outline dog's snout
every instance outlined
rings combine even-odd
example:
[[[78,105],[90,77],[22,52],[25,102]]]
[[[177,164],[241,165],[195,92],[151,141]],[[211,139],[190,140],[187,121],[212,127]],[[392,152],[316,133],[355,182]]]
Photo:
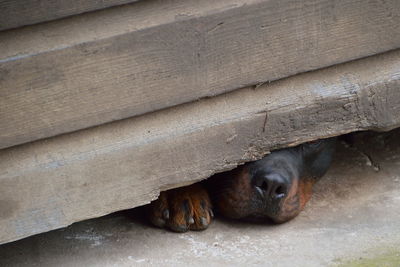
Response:
[[[289,185],[284,177],[278,174],[274,173],[273,174],[265,175],[257,179],[255,186],[256,191],[261,195],[261,197],[267,200],[277,200],[286,197],[286,196],[288,192]]]

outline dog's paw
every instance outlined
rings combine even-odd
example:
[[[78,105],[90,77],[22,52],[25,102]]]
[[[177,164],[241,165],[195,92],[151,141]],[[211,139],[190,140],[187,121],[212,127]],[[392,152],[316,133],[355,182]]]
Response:
[[[189,186],[162,192],[157,200],[153,201],[148,207],[147,212],[150,222],[156,226],[162,228],[166,228],[176,232],[185,232],[189,230],[203,230],[207,228],[212,221],[213,215],[211,202],[207,190],[200,184],[195,184]]]

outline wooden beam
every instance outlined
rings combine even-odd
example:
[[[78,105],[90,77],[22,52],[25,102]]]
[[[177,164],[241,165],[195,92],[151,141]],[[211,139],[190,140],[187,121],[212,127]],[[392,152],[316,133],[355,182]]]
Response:
[[[0,149],[158,110],[205,97],[217,95],[243,87],[269,81],[382,52],[400,47],[400,16],[392,15],[400,12],[400,1],[390,0],[377,3],[373,1],[308,0],[304,1],[282,0],[190,0],[158,1],[148,0],[125,6],[82,15],[59,21],[0,33]]]
[[[342,134],[353,131],[371,129],[386,130],[400,126],[400,50],[297,76],[256,87],[246,88],[223,95],[117,122],[11,148],[0,150],[0,242],[6,242],[65,226],[74,222],[145,204],[156,198],[159,191],[194,182],[247,161],[258,159],[274,148],[293,145],[314,139]]]
[[[13,28],[39,23],[62,18],[69,16],[97,10],[107,8],[112,6],[125,4],[138,1],[136,0],[109,0],[105,1],[95,0],[71,0],[67,1],[61,0],[17,0],[19,1],[11,0],[0,0],[0,31]]]

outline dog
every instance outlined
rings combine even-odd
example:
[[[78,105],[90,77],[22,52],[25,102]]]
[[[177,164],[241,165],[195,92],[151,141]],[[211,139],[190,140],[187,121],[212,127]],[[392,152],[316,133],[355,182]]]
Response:
[[[290,220],[297,216],[303,209],[312,196],[313,185],[326,173],[331,163],[336,148],[336,138],[328,138],[302,144],[297,146],[274,151],[258,161],[247,163],[233,170],[215,175],[205,181],[188,186],[167,191],[161,193],[158,199],[147,206],[147,215],[151,223],[157,227],[169,229],[176,232],[185,232],[189,230],[204,230],[210,225],[215,212],[227,218],[261,222],[266,221],[271,221],[275,223],[282,223]]]

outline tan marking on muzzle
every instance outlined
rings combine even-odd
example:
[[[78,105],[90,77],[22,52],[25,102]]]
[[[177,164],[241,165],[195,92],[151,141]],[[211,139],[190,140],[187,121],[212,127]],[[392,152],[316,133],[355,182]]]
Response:
[[[292,181],[292,185],[287,197],[286,197],[281,205],[281,211],[277,217],[272,219],[278,223],[282,223],[287,221],[297,216],[304,208],[307,202],[311,199],[313,186],[316,182],[311,179],[303,178],[305,179],[297,179]]]

